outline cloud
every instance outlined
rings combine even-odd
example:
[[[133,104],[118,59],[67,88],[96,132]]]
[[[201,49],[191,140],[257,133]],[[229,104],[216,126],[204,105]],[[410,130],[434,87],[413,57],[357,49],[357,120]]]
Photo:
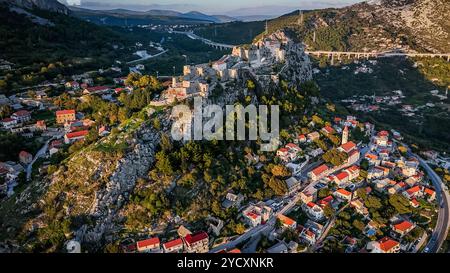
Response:
[[[65,0],[65,2],[69,5],[73,5],[71,6],[75,5],[79,5],[77,6],[81,5],[81,0]]]

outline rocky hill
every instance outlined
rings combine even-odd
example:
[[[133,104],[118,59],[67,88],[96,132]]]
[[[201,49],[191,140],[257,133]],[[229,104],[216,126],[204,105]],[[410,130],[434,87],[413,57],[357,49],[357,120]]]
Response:
[[[362,19],[383,21],[383,26],[389,26],[395,29],[400,33],[407,33],[413,37],[417,46],[433,52],[450,52],[450,3],[446,0],[389,0],[376,1],[369,1],[369,2],[354,6]]]
[[[397,49],[410,50],[425,52],[438,52],[443,53],[450,52],[450,6],[447,0],[373,0],[338,9],[329,9],[309,11],[302,14],[298,11],[286,15],[270,21],[269,26],[270,32],[287,26],[297,32],[299,39],[304,40],[310,48],[318,50],[346,50],[377,51]]]
[[[75,239],[81,242],[84,249],[91,251],[102,251],[107,244],[120,240],[121,231],[127,228],[149,233],[154,227],[169,224],[162,217],[148,212],[153,200],[144,199],[142,205],[136,197],[152,188],[166,200],[184,190],[175,177],[167,184],[163,178],[147,180],[158,167],[158,155],[163,134],[169,135],[171,120],[169,116],[171,109],[156,111],[148,106],[138,115],[121,124],[116,132],[101,140],[73,154],[59,166],[59,170],[40,181],[35,181],[21,193],[0,205],[0,213],[4,220],[0,221],[0,242],[10,239],[15,247],[3,251],[16,251],[51,252],[62,251],[63,245],[68,239]],[[259,90],[248,95],[251,101],[257,104],[260,97],[276,95],[281,96],[281,92],[275,87],[265,83],[256,76],[245,76],[234,84],[221,86],[217,91],[221,91],[215,96],[211,96],[203,101],[205,105],[214,103],[223,106],[243,101],[248,79],[255,80]],[[287,68],[280,72],[283,79],[290,78],[289,83],[299,85],[311,79],[311,64],[301,44],[289,42],[286,50]],[[198,212],[209,208],[209,204],[197,198],[208,196],[213,189],[208,189],[209,185],[200,176],[195,181],[191,197],[194,201],[186,206],[187,213],[181,216],[182,220],[193,215],[204,215]],[[178,213],[173,203],[164,215]],[[174,203],[185,202],[188,195],[183,193],[182,198],[174,198]],[[213,161],[225,169],[221,157]],[[157,129],[152,121],[156,118],[161,122]],[[281,31],[273,35],[287,39]],[[139,227],[136,222],[147,222],[144,228]],[[164,223],[160,225],[152,225],[159,220]],[[218,203],[221,199],[209,200]],[[185,147],[183,143],[178,143],[181,147]],[[240,147],[239,155],[243,154]],[[143,215],[137,213],[143,210]]]
[[[6,4],[22,8],[29,9],[33,9],[38,8],[38,9],[50,11],[65,14],[69,14],[70,10],[64,5],[60,3],[56,0],[0,0],[0,4],[6,3]]]

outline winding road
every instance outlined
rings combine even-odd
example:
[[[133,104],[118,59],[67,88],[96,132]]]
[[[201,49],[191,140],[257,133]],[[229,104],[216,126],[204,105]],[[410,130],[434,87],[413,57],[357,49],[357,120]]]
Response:
[[[31,180],[32,168],[33,165],[36,161],[38,159],[44,155],[46,153],[49,143],[53,138],[51,138],[45,142],[44,146],[37,152],[32,161],[30,164],[28,164],[26,171],[26,180],[29,181]]]
[[[439,206],[438,217],[436,225],[434,230],[431,236],[430,240],[425,248],[424,252],[437,253],[446,239],[450,225],[450,196],[446,187],[443,183],[441,179],[427,163],[427,162],[417,155],[410,152],[407,153],[411,155],[418,159],[420,164],[425,170],[432,181],[435,188],[437,199]]]

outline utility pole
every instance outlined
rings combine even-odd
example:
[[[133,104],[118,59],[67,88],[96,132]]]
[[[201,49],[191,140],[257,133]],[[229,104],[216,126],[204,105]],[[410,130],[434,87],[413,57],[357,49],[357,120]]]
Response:
[[[269,32],[268,31],[268,22],[266,19],[265,24],[265,33],[267,36]]]
[[[299,14],[298,25],[302,25],[304,21],[304,16],[302,10],[299,10]]]

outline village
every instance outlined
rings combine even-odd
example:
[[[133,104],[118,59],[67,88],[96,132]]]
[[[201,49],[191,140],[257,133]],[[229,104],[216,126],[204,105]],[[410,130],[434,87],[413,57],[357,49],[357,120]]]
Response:
[[[229,192],[222,203],[223,209],[234,208],[240,212],[237,221],[245,226],[244,234],[231,238],[220,238],[220,231],[223,225],[223,219],[209,218],[209,229],[191,231],[182,224],[177,230],[177,236],[166,237],[154,235],[141,240],[130,239],[121,245],[124,252],[168,253],[173,252],[199,253],[212,252],[259,252],[278,253],[319,251],[336,243],[338,251],[387,253],[406,252],[416,252],[424,247],[428,232],[433,228],[429,225],[436,216],[436,192],[417,158],[407,152],[401,142],[402,136],[396,131],[377,131],[372,123],[361,123],[355,116],[337,117],[323,125],[311,123],[307,132],[289,135],[292,142],[288,142],[274,154],[273,160],[281,164],[290,171],[290,177],[284,181],[286,192],[284,196],[258,202],[247,200],[238,192]],[[37,139],[42,146],[34,156],[30,151],[22,150],[18,155],[19,161],[0,162],[2,179],[1,191],[7,196],[14,195],[14,187],[32,179],[34,164],[41,160],[38,174],[46,174],[52,156],[69,147],[86,139],[93,130],[100,137],[108,136],[113,128],[87,117],[74,109],[57,107],[53,102],[53,98],[43,91],[1,97],[1,102],[15,110],[12,114],[0,121],[3,131],[31,139]],[[285,47],[290,43],[284,36],[276,39],[264,39],[250,46],[235,47],[230,55],[226,55],[211,64],[185,65],[182,76],[175,76],[163,83],[165,89],[149,103],[153,106],[164,106],[196,96],[209,97],[216,86],[247,78],[278,83],[278,75],[285,67]],[[60,82],[68,95],[82,102],[93,96],[112,104],[120,104],[117,97],[122,93],[131,94],[135,87],[126,84],[127,77],[122,76],[114,77],[111,85],[96,85],[90,73],[72,76],[71,80]],[[318,143],[324,138],[338,140],[339,146],[325,152]],[[256,169],[263,167],[257,155],[247,153],[248,165],[255,165]],[[378,210],[384,203],[395,209],[387,215],[380,215]],[[368,142],[351,138],[356,129],[362,131]],[[385,99],[391,103],[401,99],[401,92],[397,92],[390,98]],[[139,64],[130,68],[130,73],[140,73],[144,68]],[[352,224],[340,218],[352,219]],[[43,119],[38,113],[47,113]],[[141,52],[140,57],[144,58],[148,56]]]
[[[246,229],[242,235],[226,239],[219,239],[223,223],[221,219],[209,218],[209,230],[191,232],[188,228],[182,225],[177,229],[175,237],[167,238],[156,236],[123,245],[123,251],[128,252],[165,253],[204,253],[208,252],[231,253],[253,252],[288,253],[319,251],[330,241],[339,240],[344,248],[340,251],[383,253],[416,252],[425,247],[430,222],[435,217],[436,193],[430,180],[420,166],[418,159],[413,156],[408,156],[403,147],[388,131],[376,131],[371,123],[360,123],[354,116],[349,116],[344,119],[336,117],[332,125],[328,125],[317,131],[291,136],[294,140],[278,150],[274,156],[291,171],[292,176],[284,181],[287,190],[285,196],[258,202],[247,200],[239,193],[229,192],[222,203],[223,209],[235,208],[240,212],[237,220],[245,225]],[[341,135],[341,144],[336,150],[344,154],[346,159],[339,165],[324,162],[322,150],[314,148],[314,141],[339,131]],[[349,227],[350,235],[332,235],[333,231],[342,212],[350,213],[360,230]],[[386,222],[381,222],[378,213],[372,206],[383,199],[393,203],[396,210]],[[370,139],[369,143],[356,143],[351,140],[351,130],[360,126],[364,128],[365,132]],[[262,164],[255,155],[247,154],[248,164],[257,166]],[[267,241],[263,247],[259,246],[261,240]]]

